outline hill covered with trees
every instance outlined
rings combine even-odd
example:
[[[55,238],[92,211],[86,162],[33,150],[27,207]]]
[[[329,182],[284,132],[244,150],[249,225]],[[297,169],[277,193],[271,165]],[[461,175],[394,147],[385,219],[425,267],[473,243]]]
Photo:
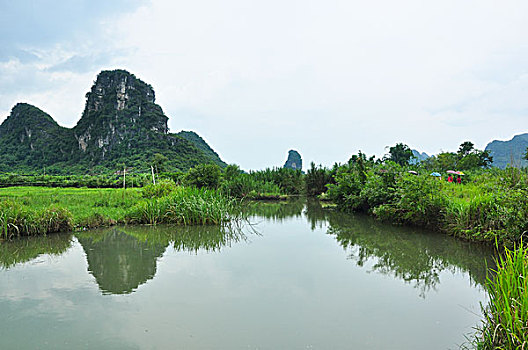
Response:
[[[225,164],[218,155],[200,136],[193,132],[169,133],[167,123],[168,119],[160,106],[155,103],[155,94],[153,88],[125,70],[114,70],[100,72],[91,90],[86,94],[85,109],[79,121],[73,128],[65,128],[56,123],[50,115],[30,104],[20,103],[14,106],[9,116],[0,126],[0,172],[56,173],[54,174],[104,172],[115,171],[124,167],[140,170],[147,170],[155,159],[163,155],[164,167],[168,170],[186,170],[198,164],[214,163],[224,168]]]

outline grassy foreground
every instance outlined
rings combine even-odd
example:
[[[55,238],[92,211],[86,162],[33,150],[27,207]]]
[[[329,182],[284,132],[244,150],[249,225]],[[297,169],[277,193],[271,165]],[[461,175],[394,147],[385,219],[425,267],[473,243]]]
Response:
[[[147,186],[141,189],[111,189],[20,187],[0,188],[0,237],[8,238],[14,236],[33,235],[113,225],[119,223],[150,224],[165,223],[187,225],[222,224],[232,219],[236,204],[218,191],[177,186],[172,183],[155,186]]]
[[[528,247],[519,246],[513,250],[505,249],[504,255],[499,258],[494,278],[488,278],[487,282],[490,300],[488,306],[483,309],[485,317],[483,324],[473,344],[475,348],[480,350],[503,349],[528,349]]]

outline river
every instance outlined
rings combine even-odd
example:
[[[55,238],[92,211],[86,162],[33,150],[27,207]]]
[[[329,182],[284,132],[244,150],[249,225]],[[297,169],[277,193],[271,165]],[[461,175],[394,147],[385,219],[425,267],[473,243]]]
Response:
[[[247,208],[250,222],[227,228],[209,227],[115,227],[99,230],[21,239],[0,243],[0,349],[398,349],[457,349],[479,324],[481,316],[480,303],[486,303],[484,284],[487,266],[493,266],[493,250],[479,244],[464,242],[448,236],[419,229],[386,225],[365,216],[345,214],[322,208],[318,202],[295,201],[291,202],[250,204]]]

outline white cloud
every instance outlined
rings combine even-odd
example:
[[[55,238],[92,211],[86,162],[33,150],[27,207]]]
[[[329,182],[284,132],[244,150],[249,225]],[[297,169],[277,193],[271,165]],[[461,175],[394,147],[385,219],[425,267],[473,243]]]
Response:
[[[169,116],[171,130],[193,129],[203,136],[226,161],[239,163],[245,169],[282,165],[290,148],[298,149],[307,165],[311,160],[329,165],[336,161],[344,162],[359,149],[369,154],[383,155],[386,146],[401,142],[428,153],[458,148],[460,141],[471,140],[482,149],[490,139],[508,137],[527,130],[522,123],[528,113],[526,106],[528,84],[525,63],[528,58],[528,2],[471,1],[463,2],[383,1],[361,2],[339,1],[196,1],[190,2],[157,0],[125,13],[116,11],[100,20],[98,30],[83,32],[62,45],[68,48],[60,58],[38,62],[48,68],[62,64],[61,75],[54,80],[52,71],[44,80],[56,82],[44,88],[52,95],[33,99],[43,103],[39,106],[67,125],[72,125],[81,114],[84,95],[99,70],[106,68],[125,68],[154,87],[158,102]],[[0,97],[0,112],[7,109],[4,97]],[[49,46],[50,53],[60,52],[55,46]],[[2,81],[4,89],[15,83]],[[78,73],[76,62],[81,65],[83,74]],[[22,74],[22,68],[9,76]]]

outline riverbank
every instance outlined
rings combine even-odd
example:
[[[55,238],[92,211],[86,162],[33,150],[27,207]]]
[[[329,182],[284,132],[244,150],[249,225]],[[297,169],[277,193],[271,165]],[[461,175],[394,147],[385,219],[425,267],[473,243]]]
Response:
[[[13,187],[0,189],[0,237],[7,238],[14,236],[45,234],[55,232],[87,229],[118,224],[154,224],[165,223],[183,225],[223,224],[234,217],[236,202],[215,190],[201,189],[171,185],[158,192],[159,188],[151,185],[143,188],[119,189],[61,188],[33,187]]]
[[[397,224],[421,226],[466,239],[493,243],[496,241],[502,245],[510,246],[519,241],[528,230],[528,174],[517,169],[493,169],[468,172],[461,185],[448,182],[433,176],[423,170],[414,174],[410,173],[403,167],[391,163],[363,165],[354,163],[341,167],[335,176],[335,184],[328,184],[329,190],[325,196],[335,202],[340,210],[366,212],[381,220]]]

